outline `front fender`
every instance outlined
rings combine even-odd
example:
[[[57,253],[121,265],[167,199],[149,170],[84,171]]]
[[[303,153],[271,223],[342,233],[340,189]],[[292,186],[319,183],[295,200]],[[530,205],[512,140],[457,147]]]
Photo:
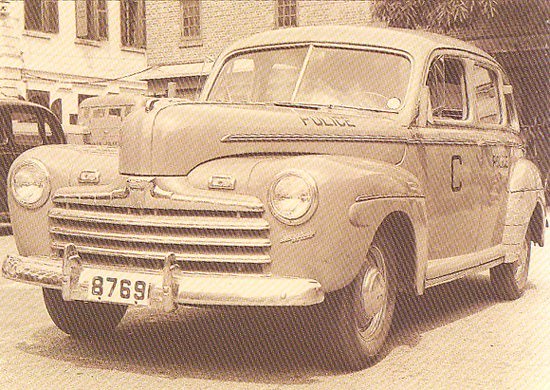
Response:
[[[320,282],[325,292],[337,290],[349,284],[357,274],[364,261],[371,242],[378,228],[387,215],[397,211],[407,214],[415,227],[415,236],[421,240],[425,239],[425,212],[423,204],[423,194],[418,180],[407,171],[393,165],[381,162],[340,156],[327,156],[311,155],[305,156],[265,159],[255,164],[250,175],[247,193],[259,197],[264,204],[268,204],[268,189],[276,176],[287,170],[298,170],[307,172],[317,183],[319,194],[319,202],[316,212],[310,220],[298,226],[290,226],[278,221],[267,210],[265,217],[270,224],[272,274],[311,278]],[[421,261],[425,261],[424,249],[421,244],[418,251]],[[426,269],[420,263],[416,269]]]
[[[520,159],[512,166],[510,176],[505,224],[503,235],[503,244],[505,248],[505,262],[510,263],[516,261],[523,240],[527,232],[530,222],[534,224],[532,226],[533,240],[542,246],[544,242],[545,206],[544,190],[540,174],[537,167],[530,161],[524,159]],[[534,212],[538,209],[538,214]]]
[[[68,186],[85,185],[78,182],[79,173],[85,170],[98,172],[99,180],[96,185],[109,184],[118,173],[118,154],[116,149],[103,147],[78,145],[49,145],[31,149],[20,155],[14,162],[10,171],[9,178],[14,167],[26,160],[32,159],[40,161],[47,169],[51,184],[50,197],[43,206],[36,209],[25,208],[15,201],[11,191],[11,180],[8,180],[8,202],[13,233],[19,253],[23,256],[50,255],[50,243],[48,213],[52,206],[51,197],[57,189]]]

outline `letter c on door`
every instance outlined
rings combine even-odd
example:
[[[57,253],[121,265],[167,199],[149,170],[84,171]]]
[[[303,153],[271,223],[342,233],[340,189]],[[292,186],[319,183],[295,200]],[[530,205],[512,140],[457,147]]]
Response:
[[[451,165],[451,187],[453,192],[457,192],[461,190],[462,188],[462,180],[455,179],[455,174],[458,170],[458,166],[462,165],[462,157],[459,155],[454,155],[452,156]]]

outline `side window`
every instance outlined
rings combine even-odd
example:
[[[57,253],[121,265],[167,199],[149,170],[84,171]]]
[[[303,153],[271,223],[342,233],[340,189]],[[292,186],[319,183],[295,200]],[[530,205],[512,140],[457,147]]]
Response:
[[[11,117],[11,121],[14,143],[21,146],[30,147],[38,146],[43,144],[43,140],[40,134],[40,119],[36,114],[31,112],[20,111],[18,112],[12,112]]]
[[[474,65],[473,80],[475,88],[476,100],[476,109],[480,123],[485,124],[500,124],[502,121],[500,97],[498,89],[498,78],[496,72],[480,65]]]
[[[8,142],[8,135],[10,131],[9,124],[10,116],[9,112],[4,111],[0,109],[0,146],[6,145]]]
[[[516,105],[513,93],[513,89],[508,79],[504,76],[504,85],[503,89],[505,102],[506,110],[507,115],[506,116],[507,123],[513,130],[519,131],[520,127],[519,121],[517,113]]]
[[[108,113],[109,116],[112,116],[121,118],[122,116],[122,108],[118,107],[116,108],[109,108]]]
[[[435,59],[431,66],[428,74],[427,83],[430,94],[431,114],[434,119],[444,119],[463,120],[467,119],[468,111],[466,92],[464,63],[458,58],[440,56]]]
[[[101,118],[105,117],[105,109],[103,108],[94,108],[92,112],[92,118]]]

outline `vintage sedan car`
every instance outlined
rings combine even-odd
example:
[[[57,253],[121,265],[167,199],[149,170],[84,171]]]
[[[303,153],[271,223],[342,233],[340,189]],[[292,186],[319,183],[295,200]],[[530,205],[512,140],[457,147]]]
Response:
[[[6,228],[10,226],[7,197],[7,190],[6,186],[9,168],[14,160],[22,153],[29,149],[40,145],[65,143],[65,137],[60,122],[51,111],[40,105],[15,98],[3,97],[0,101],[0,222],[0,228]]]
[[[123,119],[135,109],[145,105],[146,99],[144,96],[132,94],[110,94],[108,95],[91,97],[84,100],[79,104],[78,123],[78,128],[82,129],[80,137],[76,136],[70,142],[84,144],[117,146]]]
[[[488,268],[495,291],[505,299],[516,299],[525,291],[532,243],[543,245],[545,206],[540,173],[524,156],[510,82],[498,64],[487,53],[460,41],[426,33],[375,28],[330,26],[269,31],[235,43],[220,55],[198,102],[151,101],[124,120],[119,155],[97,147],[86,152],[56,146],[33,149],[16,159],[9,176],[10,209],[19,253],[9,255],[1,268],[5,277],[42,286],[47,310],[55,324],[68,335],[87,336],[115,328],[130,305],[159,306],[170,311],[181,305],[270,307],[287,306],[311,315],[311,330],[329,333],[323,339],[344,363],[358,367],[381,354],[389,331],[398,292],[421,295],[429,288]]]

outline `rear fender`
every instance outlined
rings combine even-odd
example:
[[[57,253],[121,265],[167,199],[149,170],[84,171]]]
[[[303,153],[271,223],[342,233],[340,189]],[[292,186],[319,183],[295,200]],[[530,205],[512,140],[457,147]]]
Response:
[[[540,174],[536,166],[531,162],[524,159],[519,159],[512,167],[510,177],[505,225],[503,235],[503,244],[505,248],[505,262],[510,263],[516,261],[524,238],[527,233],[527,228],[531,229],[531,239],[535,242],[542,246],[544,243],[544,225],[546,220],[544,191]]]

